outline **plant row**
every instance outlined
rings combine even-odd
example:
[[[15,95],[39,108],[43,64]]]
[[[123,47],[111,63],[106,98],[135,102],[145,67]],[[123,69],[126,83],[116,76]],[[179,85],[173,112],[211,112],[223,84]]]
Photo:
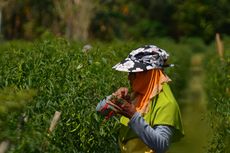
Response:
[[[119,152],[117,141],[117,137],[119,126],[118,117],[115,117],[105,122],[102,116],[98,115],[95,110],[97,103],[106,96],[115,91],[118,87],[125,86],[129,86],[127,78],[127,73],[113,71],[111,67],[126,57],[131,50],[151,42],[168,51],[171,55],[168,63],[174,63],[176,67],[166,69],[166,73],[170,76],[173,81],[171,85],[178,99],[186,85],[187,80],[187,72],[189,68],[191,50],[188,45],[177,44],[172,41],[167,39],[147,42],[120,42],[106,43],[96,42],[92,43],[88,50],[83,50],[83,44],[67,41],[61,38],[53,38],[55,39],[39,40],[33,43],[17,42],[2,44],[0,48],[0,87],[2,92],[9,88],[19,91],[28,92],[29,96],[24,95],[20,98],[31,102],[24,107],[20,107],[15,111],[9,111],[1,122],[4,126],[0,133],[0,140],[1,142],[6,140],[10,142],[9,152],[71,152],[84,153]],[[49,134],[48,129],[55,110],[61,112],[61,118],[53,132]],[[21,99],[17,98],[17,92],[9,93],[16,104]],[[1,103],[4,105],[8,100],[0,97]]]
[[[207,55],[204,62],[206,73],[206,90],[208,103],[208,107],[210,112],[211,126],[213,130],[213,135],[209,145],[208,152],[215,153],[225,153],[230,152],[230,96],[230,49],[229,42],[229,38],[224,41],[225,52],[223,58],[220,58],[216,51],[214,50],[215,46],[211,46],[210,51]]]

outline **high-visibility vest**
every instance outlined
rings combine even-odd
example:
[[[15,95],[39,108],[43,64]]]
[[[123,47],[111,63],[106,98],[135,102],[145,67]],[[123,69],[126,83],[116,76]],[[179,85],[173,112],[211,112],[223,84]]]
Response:
[[[162,90],[158,95],[153,98],[149,107],[150,107],[148,112],[144,115],[143,116],[146,122],[151,126],[162,125],[166,125],[174,127],[175,131],[175,134],[172,141],[176,141],[180,139],[184,135],[184,131],[182,125],[180,110],[178,105],[174,97],[168,84],[166,82],[163,86]],[[119,145],[122,153],[154,153],[154,149],[155,148],[151,149],[140,140],[136,134],[132,130],[132,129],[127,126],[129,119],[123,116],[122,116],[120,120],[122,124],[119,135]]]

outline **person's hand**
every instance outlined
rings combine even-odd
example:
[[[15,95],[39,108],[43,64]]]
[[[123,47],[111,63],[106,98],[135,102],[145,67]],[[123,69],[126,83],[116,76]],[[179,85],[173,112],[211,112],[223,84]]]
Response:
[[[112,94],[112,95],[118,97],[116,98],[121,98],[125,97],[128,93],[128,88],[124,87],[122,87],[117,90],[117,91]]]
[[[113,110],[118,114],[120,114],[128,118],[133,118],[131,117],[135,114],[136,110],[135,106],[131,103],[127,101],[124,99],[123,100],[124,103],[121,105],[116,105],[116,104],[112,102],[108,102],[108,104],[112,106],[114,108]]]
[[[126,87],[123,87],[119,88],[116,92],[115,91],[112,95],[119,99],[122,99],[123,103],[124,104],[119,105],[114,101],[109,102],[108,104],[112,106],[113,107],[115,112],[118,114],[120,114],[126,117],[131,118],[132,118],[132,117],[136,111],[135,106],[130,102],[130,98],[128,94],[128,88]]]
[[[134,114],[135,114],[136,110],[135,105],[129,102],[125,101],[124,104],[121,105],[121,108],[122,110],[118,112],[120,114],[130,119],[130,117],[131,119]]]

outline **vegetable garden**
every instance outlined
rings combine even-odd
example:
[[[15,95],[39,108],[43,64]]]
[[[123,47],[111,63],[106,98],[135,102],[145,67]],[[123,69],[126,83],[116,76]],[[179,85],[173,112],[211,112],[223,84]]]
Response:
[[[170,54],[169,63],[174,63],[176,67],[166,69],[166,72],[173,81],[171,84],[173,91],[180,105],[180,99],[183,99],[183,92],[189,79],[188,71],[190,66],[190,59],[193,53],[199,50],[207,54],[207,60],[203,63],[206,65],[207,89],[210,113],[210,118],[214,119],[213,126],[216,131],[209,148],[209,152],[224,152],[229,151],[230,120],[229,115],[230,111],[229,92],[229,46],[226,47],[224,60],[220,60],[215,58],[215,45],[206,46],[201,43],[195,43],[196,40],[185,41],[182,43],[176,43],[169,39],[164,39],[135,42],[130,41],[126,42],[115,41],[112,43],[92,42],[92,49],[84,50],[82,43],[68,41],[62,38],[51,38],[38,40],[33,43],[19,41],[3,43],[0,48],[0,89],[0,142],[7,142],[8,146],[8,152],[65,152],[88,153],[103,153],[120,152],[117,143],[117,131],[119,127],[119,117],[114,117],[106,122],[95,110],[96,104],[105,96],[110,94],[120,86],[128,86],[127,78],[127,73],[116,72],[110,68],[126,56],[130,50],[145,44],[154,44],[167,50]],[[51,132],[48,131],[55,110],[61,112],[61,117],[55,129]],[[212,54],[206,51],[210,49]]]
[[[230,152],[230,52],[229,39],[226,39],[224,44],[225,48],[225,53],[223,57],[221,59],[220,57],[216,55],[214,51],[210,53],[207,55],[207,59],[211,59],[210,60],[204,61],[205,65],[206,73],[206,90],[208,99],[208,107],[210,111],[210,116],[212,127],[214,130],[213,138],[211,141],[210,147],[208,151],[211,152],[221,152],[225,153]],[[214,48],[211,45],[210,50],[212,50],[211,47]]]

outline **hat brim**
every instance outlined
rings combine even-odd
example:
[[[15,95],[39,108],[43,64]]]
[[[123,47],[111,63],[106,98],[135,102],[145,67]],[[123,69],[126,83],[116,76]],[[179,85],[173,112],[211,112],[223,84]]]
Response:
[[[141,72],[149,70],[158,68],[162,68],[163,67],[158,67],[155,65],[154,64],[152,65],[147,64],[136,61],[131,60],[130,58],[126,58],[126,59],[112,67],[114,69],[118,71],[127,72]]]

